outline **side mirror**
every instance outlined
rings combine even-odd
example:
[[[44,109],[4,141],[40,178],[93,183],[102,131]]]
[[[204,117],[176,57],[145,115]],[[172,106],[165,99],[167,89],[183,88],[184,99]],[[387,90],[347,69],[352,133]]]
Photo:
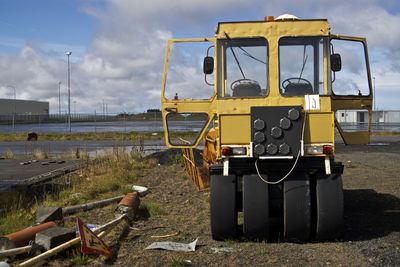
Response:
[[[215,58],[211,57],[208,56],[204,58],[203,66],[203,70],[204,74],[211,74],[213,73],[214,65],[214,59]]]
[[[341,58],[340,54],[332,54],[330,58],[331,64],[331,69],[333,72],[337,72],[341,70],[342,66]]]

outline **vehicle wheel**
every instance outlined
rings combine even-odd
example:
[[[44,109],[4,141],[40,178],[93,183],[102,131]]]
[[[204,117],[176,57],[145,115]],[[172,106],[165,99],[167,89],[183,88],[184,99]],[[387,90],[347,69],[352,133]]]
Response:
[[[210,210],[211,212],[211,230],[213,239],[218,240],[223,240],[231,238],[235,238],[237,233],[237,220],[236,197],[236,176],[234,175],[225,176],[219,175],[212,175],[211,178]]]
[[[317,215],[316,232],[316,239],[321,240],[331,239],[339,237],[342,232],[343,220],[343,198],[342,179],[340,174],[332,174],[330,175],[317,175],[316,188]]]
[[[286,240],[299,241],[306,241],[310,239],[311,227],[311,203],[310,180],[308,174],[296,173],[288,177],[284,182],[284,237]]]
[[[269,226],[269,202],[268,185],[264,182],[256,175],[244,175],[243,178],[243,231],[244,237],[252,239],[256,239],[265,240],[268,238]]]

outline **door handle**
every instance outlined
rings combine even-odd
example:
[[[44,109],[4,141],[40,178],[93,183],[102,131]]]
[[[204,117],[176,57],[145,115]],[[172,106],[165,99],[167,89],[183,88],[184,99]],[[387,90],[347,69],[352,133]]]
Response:
[[[165,108],[164,110],[171,113],[176,113],[177,112],[177,108]]]

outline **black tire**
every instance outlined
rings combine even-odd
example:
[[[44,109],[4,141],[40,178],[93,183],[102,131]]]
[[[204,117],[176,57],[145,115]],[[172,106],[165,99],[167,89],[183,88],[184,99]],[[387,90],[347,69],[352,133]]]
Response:
[[[218,240],[223,240],[232,238],[236,238],[237,232],[237,222],[236,193],[236,176],[234,175],[225,176],[219,175],[212,175],[211,178],[210,210],[211,212],[211,230],[213,239]]]
[[[310,180],[308,174],[300,173],[295,173],[288,177],[284,182],[284,239],[290,241],[306,241],[310,239],[311,231],[311,203]]]
[[[340,174],[332,174],[330,175],[317,175],[316,188],[316,207],[317,211],[316,234],[316,240],[325,240],[337,238],[341,236],[343,228],[343,197],[342,178]]]
[[[265,240],[268,238],[269,228],[269,202],[268,185],[264,182],[256,175],[244,175],[243,178],[243,233],[244,237],[251,239]]]

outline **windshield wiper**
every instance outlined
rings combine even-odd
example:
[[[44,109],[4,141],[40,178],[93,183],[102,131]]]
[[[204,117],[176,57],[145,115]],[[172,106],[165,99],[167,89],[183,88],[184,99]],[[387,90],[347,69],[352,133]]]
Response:
[[[264,64],[265,66],[266,64],[267,63],[257,58],[252,55],[247,51],[243,48],[239,46],[236,46],[244,52],[243,55],[244,53],[244,55],[257,61]]]
[[[304,45],[303,56],[303,63],[299,78],[298,83],[299,83],[303,73],[308,57],[308,55],[306,55],[306,45]]]
[[[228,45],[233,55],[236,62],[241,73],[243,77],[243,79],[247,79],[246,78],[241,67],[239,62],[234,51],[232,47],[229,43],[229,42],[227,43],[230,45]],[[225,31],[225,35],[230,42],[231,40],[231,39]]]

